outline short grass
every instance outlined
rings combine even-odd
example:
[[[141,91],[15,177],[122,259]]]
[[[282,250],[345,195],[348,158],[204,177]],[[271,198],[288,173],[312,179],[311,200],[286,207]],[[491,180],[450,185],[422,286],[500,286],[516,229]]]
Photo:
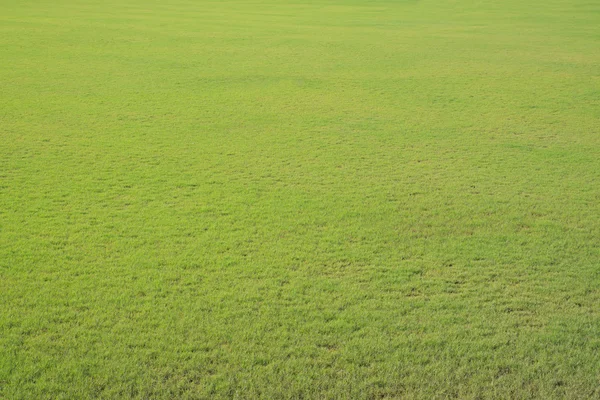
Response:
[[[8,399],[143,398],[335,399],[406,398],[600,398],[600,3],[588,0],[418,1],[284,1],[0,0],[0,397]]]

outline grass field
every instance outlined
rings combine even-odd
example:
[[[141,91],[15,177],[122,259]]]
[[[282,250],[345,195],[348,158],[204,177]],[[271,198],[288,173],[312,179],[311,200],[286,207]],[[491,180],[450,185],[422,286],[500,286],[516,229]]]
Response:
[[[600,2],[588,0],[509,0],[283,1],[0,0],[0,399],[154,398],[377,399],[491,398],[600,399]]]

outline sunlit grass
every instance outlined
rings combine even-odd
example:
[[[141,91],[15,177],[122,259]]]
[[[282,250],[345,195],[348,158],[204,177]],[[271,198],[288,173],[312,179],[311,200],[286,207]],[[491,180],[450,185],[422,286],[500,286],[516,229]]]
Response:
[[[595,398],[600,397],[600,51],[600,5],[587,1],[366,1],[286,2],[16,1],[0,0],[0,397],[9,399],[72,398]]]

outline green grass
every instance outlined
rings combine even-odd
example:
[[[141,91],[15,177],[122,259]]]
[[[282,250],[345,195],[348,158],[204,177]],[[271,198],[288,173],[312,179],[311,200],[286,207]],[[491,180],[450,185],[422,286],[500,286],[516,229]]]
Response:
[[[600,398],[600,3],[588,0],[418,1],[190,1],[0,0],[0,399],[140,398],[339,399],[404,398]]]

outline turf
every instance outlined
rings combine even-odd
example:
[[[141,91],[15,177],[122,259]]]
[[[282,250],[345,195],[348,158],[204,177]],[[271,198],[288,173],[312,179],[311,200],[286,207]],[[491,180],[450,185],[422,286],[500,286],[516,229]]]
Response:
[[[337,399],[406,398],[600,398],[600,3],[588,0],[284,1],[0,0],[0,397],[8,399],[141,398]]]

